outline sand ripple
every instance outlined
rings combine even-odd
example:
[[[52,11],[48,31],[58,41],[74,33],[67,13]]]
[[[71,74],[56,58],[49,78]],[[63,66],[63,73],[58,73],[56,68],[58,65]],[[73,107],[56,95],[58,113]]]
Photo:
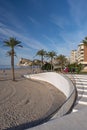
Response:
[[[63,93],[62,93],[57,89],[50,84],[45,82],[40,81],[30,80],[22,78],[23,79],[18,80],[14,82],[10,80],[4,80],[0,81],[0,128],[1,130],[6,129],[11,127],[15,127],[20,125],[23,124],[29,123],[33,121],[35,121],[44,117],[46,117],[54,111],[64,102],[66,97],[65,97]]]

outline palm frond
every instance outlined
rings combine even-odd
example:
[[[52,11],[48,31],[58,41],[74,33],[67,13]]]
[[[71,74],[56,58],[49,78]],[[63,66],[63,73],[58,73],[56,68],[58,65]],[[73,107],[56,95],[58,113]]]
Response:
[[[83,41],[82,39],[82,43],[87,46],[87,37],[85,37]]]
[[[10,37],[10,39],[9,40],[5,40],[4,42],[4,46],[9,46],[7,47],[13,48],[17,46],[22,47],[24,46],[20,45],[21,42],[17,40],[15,39],[17,38]]]
[[[41,56],[45,56],[46,52],[44,49],[39,50],[36,54],[37,55]]]
[[[18,45],[16,46],[23,47],[22,45]]]

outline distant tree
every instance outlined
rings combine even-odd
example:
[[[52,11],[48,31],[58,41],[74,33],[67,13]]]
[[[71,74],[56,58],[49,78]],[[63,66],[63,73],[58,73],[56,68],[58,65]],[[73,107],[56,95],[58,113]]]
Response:
[[[87,37],[85,37],[83,41],[82,39],[82,43],[86,46],[87,46]]]
[[[66,65],[67,59],[64,55],[60,54],[62,55],[57,56],[56,59],[61,67],[62,70],[65,65]]]
[[[51,67],[51,72],[53,69],[53,60],[55,56],[57,56],[56,52],[52,51],[51,51],[46,54],[49,59],[50,57]]]
[[[11,61],[12,75],[12,80],[15,81],[15,77],[14,68],[14,56],[16,56],[16,54],[14,50],[14,48],[18,46],[21,47],[23,46],[19,44],[21,43],[21,42],[17,40],[15,39],[17,38],[11,37],[10,36],[9,40],[5,40],[4,42],[4,46],[6,46],[10,48],[11,50],[6,53],[10,56],[11,56]]]
[[[51,66],[53,69],[53,65],[52,67],[50,63],[46,63],[42,66],[42,70],[51,70]]]
[[[77,64],[77,62],[70,64],[68,66],[70,72],[73,72],[73,69],[75,73],[80,73],[80,71],[81,71],[83,67],[82,64]]]
[[[36,54],[36,55],[41,56],[41,68],[43,65],[43,60],[46,54],[46,51],[43,49],[39,50]]]

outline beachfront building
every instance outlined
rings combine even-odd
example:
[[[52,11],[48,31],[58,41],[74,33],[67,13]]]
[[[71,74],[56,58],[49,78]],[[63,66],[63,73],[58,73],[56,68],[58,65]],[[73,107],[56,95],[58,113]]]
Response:
[[[86,66],[87,66],[87,46],[82,43],[78,45],[77,54],[77,58],[78,56],[77,61],[78,59],[78,64],[80,64],[80,63]]]
[[[21,58],[19,61],[18,65],[21,66],[28,66],[32,64],[32,61],[28,59],[24,58]]]
[[[77,62],[79,64],[83,64],[81,65],[87,66],[87,46],[82,43],[81,42],[78,46],[77,50],[73,50],[71,51],[70,60],[70,64],[76,63]]]
[[[72,50],[70,56],[70,64],[76,63],[77,61],[77,50]]]

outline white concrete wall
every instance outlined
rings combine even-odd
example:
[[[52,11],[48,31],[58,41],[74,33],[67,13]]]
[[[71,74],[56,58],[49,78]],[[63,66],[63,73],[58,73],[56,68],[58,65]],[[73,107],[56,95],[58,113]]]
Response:
[[[63,77],[63,75],[53,72],[45,72],[47,73],[42,73],[29,75],[25,75],[26,78],[28,78],[40,80],[48,82],[52,84],[53,84],[53,86],[57,88],[65,94],[67,98],[67,100],[59,110],[50,120],[51,121],[49,121],[44,124],[40,125],[36,127],[30,128],[28,129],[37,130],[44,130],[46,127],[46,130],[50,129],[54,130],[53,129],[55,130],[59,128],[57,125],[57,124],[59,120],[56,119],[62,119],[57,117],[60,117],[67,113],[71,107],[75,99],[75,91],[74,91],[75,89],[72,82],[67,79],[68,78]],[[52,126],[55,126],[56,124],[56,126],[54,129]],[[51,125],[51,126],[49,126],[49,122]],[[70,97],[71,95],[71,99]],[[54,123],[55,120],[55,124]]]
[[[69,97],[74,89],[73,84],[71,83],[61,75],[57,73],[53,72],[45,72],[47,73],[42,73],[29,75],[25,75],[26,78],[28,78],[40,80],[48,82],[55,86],[57,88],[65,94],[67,98]]]

